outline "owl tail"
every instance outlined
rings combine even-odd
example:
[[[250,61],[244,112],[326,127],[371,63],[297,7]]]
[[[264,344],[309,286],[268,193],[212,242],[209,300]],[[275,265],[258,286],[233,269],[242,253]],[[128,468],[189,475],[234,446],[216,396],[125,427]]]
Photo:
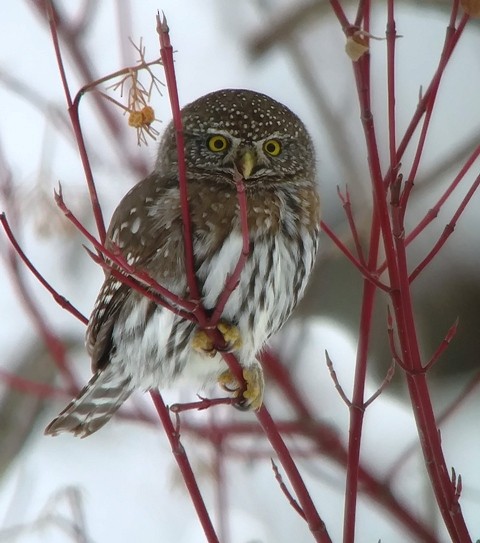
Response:
[[[97,371],[88,383],[70,403],[45,429],[45,434],[54,436],[64,432],[70,432],[77,436],[84,438],[95,432],[107,423],[113,415],[131,394],[133,390],[130,377],[119,375],[118,368],[110,365],[104,369]]]

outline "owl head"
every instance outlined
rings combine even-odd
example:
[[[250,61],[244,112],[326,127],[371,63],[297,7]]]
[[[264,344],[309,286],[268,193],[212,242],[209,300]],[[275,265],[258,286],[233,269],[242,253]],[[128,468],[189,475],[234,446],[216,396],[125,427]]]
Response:
[[[315,166],[314,150],[311,139],[304,125],[296,115],[284,105],[263,94],[249,90],[226,89],[210,93],[189,104],[182,109],[187,175],[192,178],[231,183],[235,172],[240,172],[248,184],[261,183],[277,184],[302,179],[313,179]],[[175,131],[172,122],[167,127],[160,146],[156,169],[162,176],[177,177],[178,170]]]

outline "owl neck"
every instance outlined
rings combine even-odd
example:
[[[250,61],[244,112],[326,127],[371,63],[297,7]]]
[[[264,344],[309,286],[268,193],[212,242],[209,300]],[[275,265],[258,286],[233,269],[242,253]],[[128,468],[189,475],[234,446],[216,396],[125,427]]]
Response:
[[[273,188],[269,186],[247,185],[247,216],[250,236],[265,235],[270,236],[303,226],[312,231],[318,228],[320,218],[318,196],[311,182],[280,184]],[[213,229],[218,230],[219,237],[225,238],[231,230],[239,228],[239,205],[235,186],[219,186],[214,184],[202,183],[191,183],[189,187],[189,199],[193,228],[198,233],[211,233]]]

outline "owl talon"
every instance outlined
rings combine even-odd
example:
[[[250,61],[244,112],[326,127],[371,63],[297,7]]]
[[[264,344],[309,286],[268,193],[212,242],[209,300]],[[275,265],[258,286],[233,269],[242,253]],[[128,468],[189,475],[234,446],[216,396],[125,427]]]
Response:
[[[225,321],[220,321],[217,325],[217,329],[219,330],[223,337],[226,345],[225,349],[222,349],[223,352],[231,352],[239,349],[242,345],[242,340],[240,332],[237,326],[231,324]]]
[[[217,328],[222,335],[225,342],[225,348],[219,349],[215,347],[214,343],[205,330],[197,330],[194,335],[191,343],[192,349],[210,357],[214,357],[220,349],[223,352],[231,352],[240,348],[242,344],[242,341],[239,328],[225,321],[219,321]]]
[[[246,388],[243,392],[242,397],[236,405],[234,406],[241,410],[259,410],[262,404],[263,400],[264,385],[263,372],[259,365],[255,365],[248,368],[243,368],[243,377],[246,383]],[[228,392],[233,394],[234,398],[238,398],[242,389],[237,380],[230,370],[225,370],[218,378],[218,382],[221,387]]]
[[[191,346],[193,350],[202,354],[210,357],[214,357],[217,352],[215,348],[213,342],[208,335],[204,330],[197,330],[194,334],[191,342]]]

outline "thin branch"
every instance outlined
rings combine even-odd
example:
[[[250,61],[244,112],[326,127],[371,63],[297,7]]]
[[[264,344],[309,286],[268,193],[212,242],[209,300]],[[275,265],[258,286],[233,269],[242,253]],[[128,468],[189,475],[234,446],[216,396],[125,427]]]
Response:
[[[229,397],[219,398],[205,398],[199,395],[200,400],[195,402],[189,402],[177,403],[173,404],[168,408],[174,413],[179,413],[187,411],[196,410],[201,411],[217,405],[235,405],[237,402],[236,398]]]
[[[271,459],[272,468],[275,474],[275,478],[279,484],[280,488],[290,504],[295,511],[305,520],[306,520],[305,514],[286,486],[283,480],[278,468],[273,459]]]
[[[349,398],[348,398],[339,382],[338,378],[334,369],[333,363],[330,358],[327,350],[325,350],[325,354],[326,362],[329,372],[336,389],[344,403],[350,408],[352,404]]]
[[[89,158],[87,153],[83,136],[80,126],[80,122],[78,114],[78,107],[74,107],[71,96],[62,57],[57,30],[57,20],[53,5],[51,0],[47,0],[46,4],[50,29],[58,66],[73,129],[77,143],[79,153],[83,166],[93,212],[99,235],[101,242],[104,243],[106,235],[105,226],[91,167]]]
[[[364,403],[364,410],[373,403],[388,386],[393,378],[395,371],[396,364],[393,362],[387,371],[385,377],[380,385],[377,389]]]
[[[389,286],[380,281],[377,277],[372,274],[366,267],[359,262],[349,250],[346,246],[336,235],[331,229],[328,224],[321,220],[321,228],[338,248],[357,269],[361,272],[363,277],[378,288],[386,292],[390,290]]]
[[[425,372],[428,372],[437,362],[441,356],[445,351],[455,336],[457,332],[459,321],[458,316],[454,323],[449,329],[447,333],[427,364],[424,367]]]
[[[227,302],[233,292],[239,284],[241,273],[244,268],[250,252],[250,245],[247,210],[247,204],[244,181],[238,172],[234,179],[237,190],[242,238],[242,249],[236,265],[232,274],[227,279],[223,290],[218,299],[214,310],[209,322],[210,325],[215,326],[220,318]]]
[[[178,308],[166,301],[165,298],[150,289],[155,287],[146,288],[146,281],[156,283],[148,275],[138,271],[133,271],[127,275],[123,272],[118,270],[117,266],[109,263],[102,257],[94,253],[84,245],[85,249],[94,262],[100,266],[111,275],[119,281],[133,289],[159,305],[167,309],[177,315],[185,319],[193,322],[197,322],[193,314]],[[139,280],[134,276],[144,276],[146,280]]]
[[[190,297],[194,302],[200,302],[201,297],[197,279],[195,272],[193,242],[191,218],[188,197],[183,126],[180,110],[177,85],[174,67],[173,53],[173,49],[171,45],[168,25],[164,14],[161,20],[159,12],[157,15],[157,32],[159,36],[160,44],[160,52],[164,69],[175,129],[177,153],[178,170],[181,210],[184,232],[183,232],[186,274]]]
[[[393,0],[388,0],[387,5],[387,24],[386,29],[387,51],[387,86],[388,130],[389,155],[390,159],[390,175],[389,184],[394,182],[398,168],[396,153],[396,111],[395,107],[396,103],[395,64],[395,51],[397,37],[395,17]]]
[[[439,428],[446,421],[452,417],[454,413],[458,411],[459,407],[464,404],[479,387],[480,385],[480,370],[473,377],[450,404],[438,415],[437,420]],[[418,449],[418,442],[414,441],[403,451],[392,465],[389,470],[385,480],[386,484],[390,484],[401,468],[407,461]]]
[[[364,267],[366,263],[363,251],[355,221],[352,212],[350,196],[347,186],[345,190],[345,194],[342,193],[337,185],[337,194],[340,199],[347,218],[354,242],[359,263]]]
[[[52,296],[58,305],[70,313],[81,322],[84,324],[88,324],[88,319],[73,306],[69,301],[50,285],[29,259],[19,245],[11,229],[7,219],[5,213],[0,213],[0,221],[11,244],[23,262],[41,284]]]
[[[105,258],[112,261],[118,267],[120,271],[131,276],[138,281],[153,289],[168,300],[188,312],[194,313],[197,307],[197,305],[190,301],[184,299],[171,292],[156,281],[145,272],[136,269],[129,264],[120,252],[115,253],[109,250],[91,234],[86,229],[67,206],[64,201],[61,185],[59,185],[59,190],[55,192],[55,200],[59,208],[72,223],[90,242],[101,255]],[[147,296],[149,296],[148,290],[133,287]],[[167,301],[157,301],[168,308]],[[107,262],[103,266],[113,269]],[[90,256],[99,262],[93,255]]]
[[[211,543],[220,543],[212,523],[205,503],[198,487],[195,476],[192,469],[185,450],[181,443],[178,431],[174,426],[171,420],[169,411],[158,391],[151,391],[150,394],[172,449],[172,452],[181,472],[186,486],[189,493],[208,542]]]
[[[99,94],[93,92],[92,96],[97,112],[96,116],[109,134],[109,142],[114,146],[118,159],[125,169],[143,177],[147,174],[147,167],[144,160],[140,159],[137,154],[131,153],[128,146],[124,145],[124,137],[123,124],[119,122],[118,118]],[[55,9],[55,4],[52,3],[57,33],[62,40],[62,44],[71,56],[72,62],[82,81],[95,81],[97,77],[92,68],[94,60],[84,46],[84,36],[78,33],[75,23],[70,22]],[[53,0],[30,0],[30,4],[34,7],[37,13],[49,24],[49,5]]]
[[[441,235],[435,244],[423,260],[418,265],[410,275],[409,279],[412,283],[439,252],[450,236],[453,232],[455,228],[459,218],[465,209],[467,205],[480,185],[480,175],[477,177],[454,214],[450,222],[445,227]]]
[[[288,448],[277,429],[274,422],[266,408],[263,406],[256,412],[257,418],[277,455],[288,477],[303,511],[310,531],[317,542],[322,543],[332,543],[324,522],[320,517],[317,510],[301,476]]]
[[[390,350],[392,354],[393,359],[404,371],[408,371],[403,361],[399,355],[397,349],[395,341],[393,323],[393,318],[391,314],[390,308],[391,307],[387,306],[387,332],[389,343]]]

